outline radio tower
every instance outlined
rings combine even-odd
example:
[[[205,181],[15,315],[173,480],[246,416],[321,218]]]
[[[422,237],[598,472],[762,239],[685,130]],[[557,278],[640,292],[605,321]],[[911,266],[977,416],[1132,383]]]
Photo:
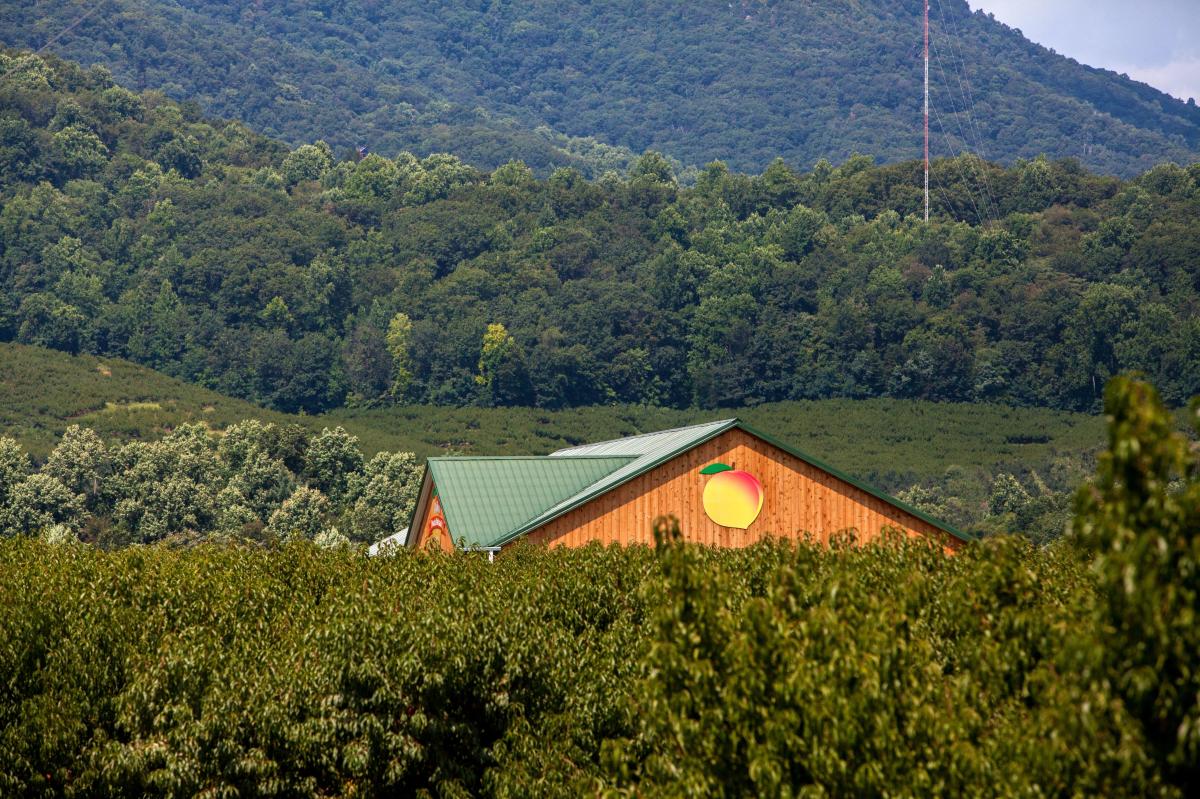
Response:
[[[929,173],[930,169],[929,150],[929,4],[928,0],[923,0],[924,10],[924,220],[927,225],[929,221],[930,206],[929,197]]]

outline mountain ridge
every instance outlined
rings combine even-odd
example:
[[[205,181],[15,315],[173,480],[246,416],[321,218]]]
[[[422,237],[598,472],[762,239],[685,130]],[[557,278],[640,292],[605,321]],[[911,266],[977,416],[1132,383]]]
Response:
[[[827,0],[817,5],[758,2],[681,4],[672,0],[466,4],[443,0],[398,9],[370,0],[330,3],[295,0],[267,8],[204,0],[176,3],[109,0],[111,10],[85,19],[53,45],[54,50],[84,63],[103,63],[134,88],[158,86],[177,99],[195,99],[209,113],[241,119],[294,145],[321,138],[342,149],[363,145],[383,153],[451,151],[486,169],[518,156],[541,172],[566,164],[590,174],[627,167],[633,153],[653,148],[688,165],[723,159],[735,169],[759,171],[778,155],[798,166],[865,153],[889,162],[917,156],[920,144],[920,11],[880,0]],[[1185,163],[1200,155],[1200,110],[1146,86],[1056,54],[960,0],[936,0],[931,10],[933,31],[934,154],[948,157],[967,150],[1000,163],[1037,156],[1076,157],[1095,170],[1130,176],[1166,159]],[[7,44],[37,48],[78,18],[78,6],[65,3],[19,3],[0,17]]]

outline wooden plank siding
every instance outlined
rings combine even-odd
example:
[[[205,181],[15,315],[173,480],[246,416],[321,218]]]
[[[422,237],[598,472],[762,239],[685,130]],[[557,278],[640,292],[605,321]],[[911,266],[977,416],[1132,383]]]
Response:
[[[736,427],[700,445],[531,531],[527,537],[533,542],[553,546],[580,546],[591,541],[627,544],[653,544],[652,525],[655,518],[671,513],[678,517],[685,539],[705,544],[734,547],[746,546],[768,536],[796,539],[809,535],[826,545],[833,534],[854,529],[862,543],[877,538],[885,528],[900,528],[911,536],[930,536],[949,551],[957,550],[964,543],[951,534],[899,508]],[[721,527],[710,520],[703,511],[701,498],[706,477],[698,471],[716,461],[753,474],[763,485],[764,503],[759,516],[746,531]]]

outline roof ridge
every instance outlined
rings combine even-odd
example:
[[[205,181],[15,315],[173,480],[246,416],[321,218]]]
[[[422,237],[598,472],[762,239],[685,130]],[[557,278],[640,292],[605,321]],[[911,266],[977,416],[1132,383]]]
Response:
[[[561,501],[525,524],[511,531],[497,542],[502,545],[559,516],[596,496],[602,495],[666,462],[682,453],[690,450],[730,430],[742,425],[741,420],[734,418],[658,431],[663,434],[703,427],[710,428],[704,435],[675,446],[668,450],[644,452],[633,458],[626,466],[600,478],[572,496]],[[597,492],[597,487],[626,468],[633,469]],[[600,442],[610,444],[625,439],[615,439],[609,442]],[[572,455],[560,459],[571,460]]]
[[[701,427],[741,422],[737,416],[715,420],[689,425],[682,425],[677,427],[637,434],[563,448],[551,454],[552,456],[569,450],[587,447],[592,447],[645,437],[669,434]],[[578,457],[589,457],[587,456],[574,456]]]
[[[530,455],[526,456],[520,455],[478,456],[429,456],[426,461],[450,462],[455,461],[488,461],[511,460],[528,460],[532,461],[543,460],[550,460],[553,455]],[[625,454],[615,453],[606,455],[584,455],[576,456],[576,460],[591,459],[612,459],[641,457],[639,454]]]

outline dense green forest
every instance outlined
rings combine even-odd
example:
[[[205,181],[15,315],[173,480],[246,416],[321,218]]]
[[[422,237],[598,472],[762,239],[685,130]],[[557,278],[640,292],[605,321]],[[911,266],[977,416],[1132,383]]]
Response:
[[[740,551],[685,545],[668,519],[657,523],[658,548],[515,549],[489,563],[481,553],[408,553],[371,559],[344,545],[140,547],[108,552],[55,536],[45,543],[23,536],[0,543],[0,793],[17,796],[801,796],[1130,796],[1184,799],[1200,784],[1200,626],[1194,622],[1200,595],[1200,461],[1148,385],[1117,379],[1108,390],[1109,443],[1092,484],[1078,492],[1069,538],[1043,549],[1006,535],[975,543],[953,557],[924,542],[889,538],[867,546],[762,544]]]
[[[1143,370],[1175,405],[1200,391],[1200,227],[1200,166],[1161,165],[1130,182],[1088,174],[1074,162],[1033,159],[1005,169],[968,156],[938,162],[933,224],[919,223],[919,165],[874,166],[864,157],[799,173],[777,161],[759,176],[742,176],[715,162],[700,173],[694,187],[680,187],[663,157],[646,153],[625,175],[590,181],[564,168],[539,181],[518,161],[484,174],[447,155],[338,161],[322,143],[288,150],[236,123],[214,122],[153,92],[137,95],[114,84],[106,72],[44,57],[7,53],[0,69],[0,339],[125,358],[230,395],[289,412],[396,403],[561,407],[614,403],[712,407],[798,399],[883,396],[1095,410],[1105,379],[1121,370]],[[987,192],[973,189],[970,172],[987,175]]]
[[[896,162],[919,154],[921,115],[920,4],[877,0],[800,3],[777,0],[486,2],[389,3],[378,0],[293,0],[265,5],[212,0],[110,0],[98,6],[68,0],[23,0],[0,10],[0,39],[10,45],[39,48],[110,69],[127,87],[157,89],[296,145],[323,138],[340,151],[362,145],[391,158],[404,149],[422,156],[446,150],[488,170],[519,157],[540,172],[568,165],[596,175],[651,147],[687,165],[722,159],[739,171],[761,171],[777,156],[804,166],[823,158],[839,163],[858,151]],[[1100,172],[1133,176],[1164,160],[1185,162],[1200,153],[1200,109],[1109,71],[1087,67],[1039,46],[960,0],[936,0],[931,4],[934,153],[950,157],[967,150],[1006,164],[1019,157],[1075,157]]]

